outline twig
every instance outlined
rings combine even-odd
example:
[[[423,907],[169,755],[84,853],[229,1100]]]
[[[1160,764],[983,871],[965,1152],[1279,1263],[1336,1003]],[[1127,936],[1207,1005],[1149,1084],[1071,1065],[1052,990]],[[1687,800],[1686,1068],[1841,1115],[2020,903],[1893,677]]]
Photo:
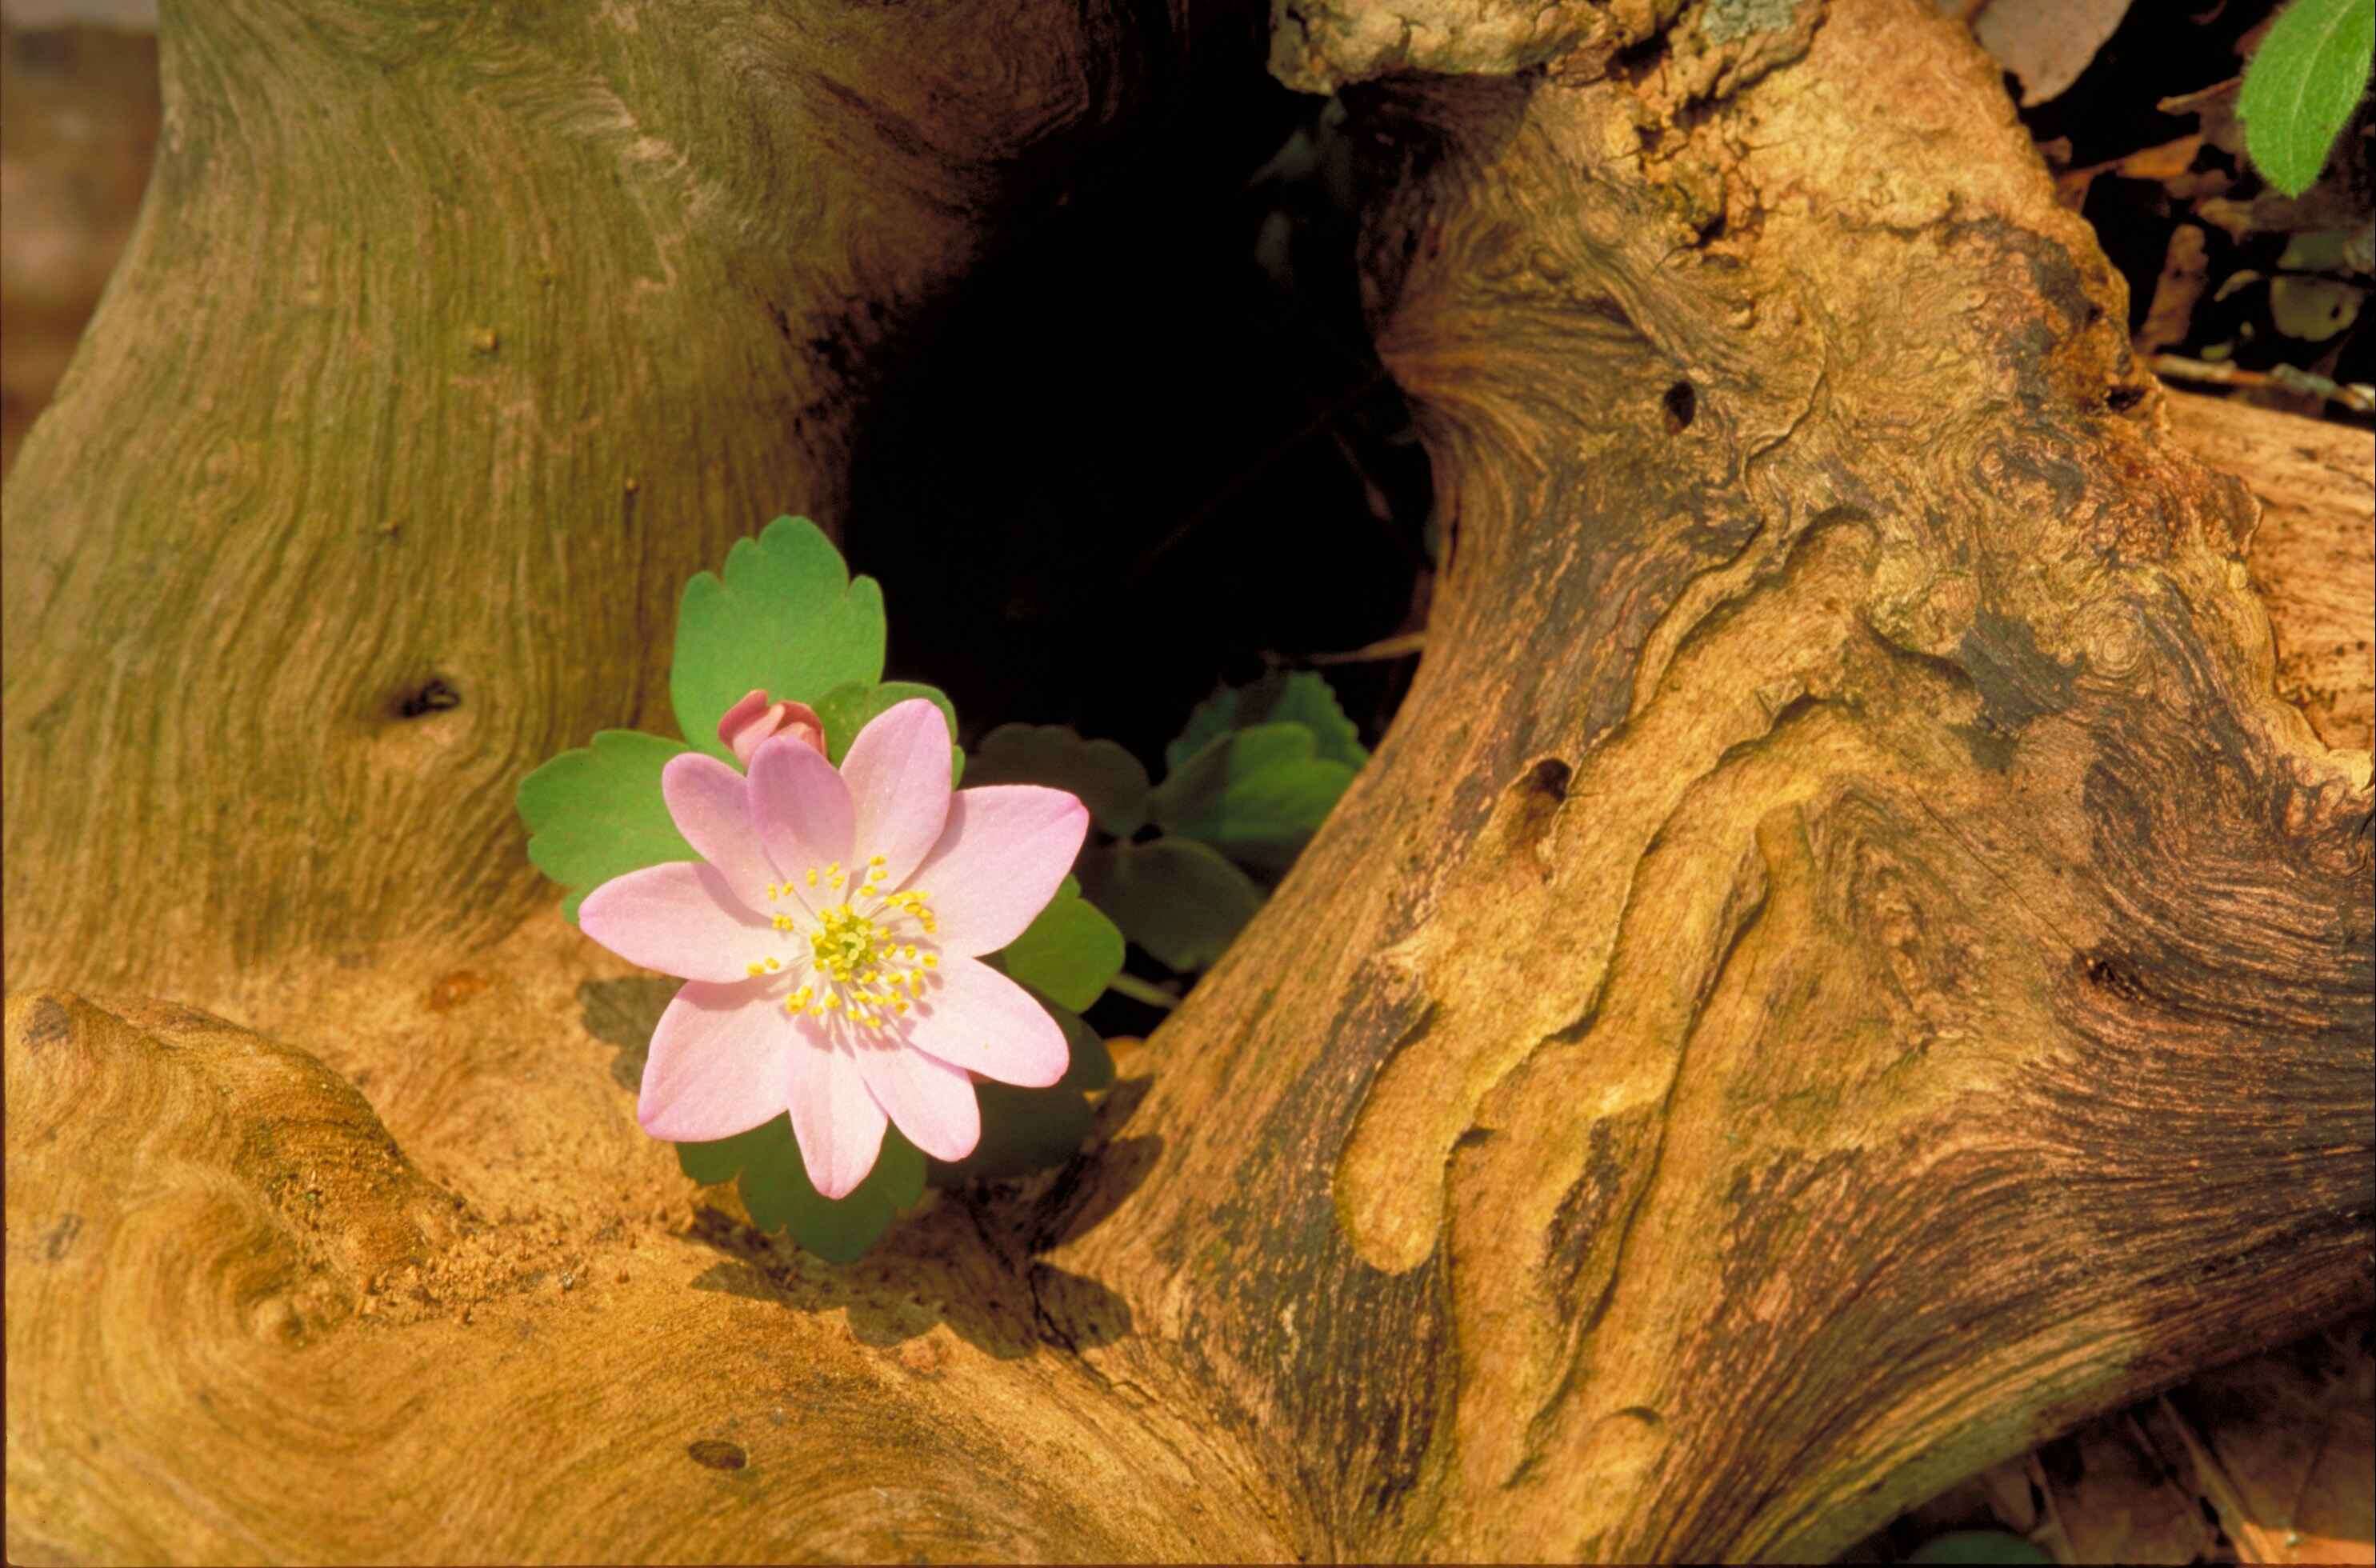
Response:
[[[1327,665],[1390,659],[1422,651],[1426,641],[1425,632],[1414,632],[1387,637],[1348,651],[1310,655],[1302,661],[1313,665]]]
[[[2171,354],[2155,354],[2146,362],[2156,374],[2168,379],[2246,387],[2276,387],[2326,398],[2358,412],[2376,412],[2376,386],[2366,384],[2339,384],[2327,377],[2282,364],[2268,372],[2251,371],[2229,363],[2206,362]]]
[[[1176,1008],[1180,1002],[1179,998],[1153,984],[1125,972],[1117,972],[1108,982],[1109,988],[1130,999],[1168,1011]]]

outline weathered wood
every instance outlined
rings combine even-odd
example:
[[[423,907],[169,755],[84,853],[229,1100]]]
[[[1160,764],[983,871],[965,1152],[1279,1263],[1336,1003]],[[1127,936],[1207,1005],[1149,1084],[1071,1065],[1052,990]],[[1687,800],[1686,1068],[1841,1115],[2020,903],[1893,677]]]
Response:
[[[1091,1353],[1117,1370],[1180,1344],[1312,1497],[1325,1551],[1605,1560],[1821,1555],[1926,1492],[2076,1418],[2370,1301],[2370,759],[2328,750],[2272,691],[2268,624],[2240,561],[2252,504],[2171,441],[2161,390],[2130,361],[2121,283],[2050,189],[1985,61],[1914,6],[1841,0],[1793,65],[1814,8],[1693,6],[1664,37],[1605,39],[1538,78],[1407,79],[1360,89],[1392,140],[1364,144],[1399,184],[1367,241],[1381,351],[1418,403],[1455,543],[1419,676],[1386,743],[1268,910],[1160,1037],[1170,1063],[1130,1127],[1164,1144],[1164,1179],[1058,1262],[1100,1277],[1152,1277],[1158,1332]],[[1373,7],[1290,5],[1301,80],[1340,89],[1408,63],[1441,72],[1511,65],[1375,48]],[[1407,41],[1441,39],[1450,15],[1400,8]]]
[[[2376,747],[2376,707],[2371,707],[2371,669],[2376,660],[2376,445],[2365,431],[2196,394],[2172,392],[2168,398],[2173,433],[2184,446],[2211,467],[2244,481],[2262,508],[2246,560],[2275,634],[2277,691],[2299,706],[2319,735],[2332,746],[2364,751]]]
[[[637,1040],[670,988],[595,953],[536,900],[525,920],[459,905],[452,862],[381,848],[431,799],[636,713],[610,695],[640,643],[576,665],[546,647],[517,737],[422,754],[404,785],[346,804],[361,832],[185,845],[204,902],[283,944],[244,947],[120,903],[112,833],[19,788],[20,689],[67,680],[86,644],[11,625],[6,1146],[9,1550],[16,1559],[1810,1556],[1856,1538],[1899,1506],[2089,1413],[2370,1301],[2370,759],[2327,749],[2274,690],[2268,622],[2240,559],[2252,504],[2173,442],[2160,390],[2125,366],[2118,283],[2035,163],[1985,61],[1911,0],[1844,0],[1709,42],[1726,6],[1576,39],[1550,77],[1367,89],[1395,195],[1371,242],[1381,345],[1421,406],[1455,546],[1418,683],[1375,760],[1270,907],[1108,1098],[1096,1153],[1032,1190],[938,1201],[860,1266],[834,1271],[701,1212],[629,1114]],[[445,556],[393,573],[374,637],[408,636]],[[137,958],[166,991],[248,1027],[45,988],[119,994]],[[53,516],[138,479],[49,460]],[[369,885],[421,929],[362,944],[346,887]],[[176,710],[121,682],[95,711],[128,736]],[[663,599],[688,566],[657,545],[608,569]],[[149,809],[192,821],[220,787],[158,774]],[[288,646],[288,685],[347,668],[319,636]],[[493,813],[440,825],[485,856],[514,843]],[[246,679],[181,653],[191,703]],[[534,534],[516,484],[489,527]]]
[[[1051,179],[1134,111],[1158,110],[1184,37],[1159,3],[768,9],[743,4],[539,7],[336,4],[305,19],[246,2],[171,9],[160,40],[166,125],[138,230],[52,408],[30,435],[6,488],[6,973],[193,997],[227,969],[327,956],[470,954],[548,901],[513,825],[512,789],[524,770],[602,727],[666,726],[669,635],[682,582],[772,516],[802,510],[838,523],[870,377],[1002,227],[1058,194]],[[360,832],[379,853],[324,852]]]

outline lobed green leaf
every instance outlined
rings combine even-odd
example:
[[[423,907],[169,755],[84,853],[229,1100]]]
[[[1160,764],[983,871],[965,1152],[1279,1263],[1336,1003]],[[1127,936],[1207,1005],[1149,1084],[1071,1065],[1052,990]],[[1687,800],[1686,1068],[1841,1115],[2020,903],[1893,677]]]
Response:
[[[1166,748],[1166,768],[1176,772],[1220,736],[1232,731],[1284,722],[1300,723],[1313,732],[1317,755],[1358,770],[1369,758],[1352,721],[1345,715],[1325,678],[1314,671],[1274,671],[1245,687],[1220,689],[1194,710],[1185,728]]]
[[[840,1201],[819,1195],[808,1176],[787,1115],[779,1117],[730,1139],[677,1146],[681,1167],[694,1181],[711,1185],[738,1178],[742,1203],[755,1227],[767,1233],[785,1233],[797,1246],[832,1263],[848,1263],[861,1254],[898,1216],[922,1196],[925,1158],[893,1127],[887,1127],[873,1170]]]
[[[1122,966],[1125,951],[1122,934],[1106,916],[1081,897],[1078,882],[1067,875],[1054,897],[1023,933],[995,956],[1005,973],[1062,1006],[1076,1012],[1092,1005]]]
[[[1170,835],[1144,844],[1118,844],[1093,850],[1083,857],[1079,873],[1086,895],[1110,915],[1126,937],[1170,968],[1188,972],[1211,966],[1265,899],[1262,888],[1217,850],[1195,839]]]
[[[635,731],[609,731],[597,733],[590,747],[564,752],[529,775],[519,785],[515,802],[530,835],[528,853],[532,863],[568,892],[562,912],[574,923],[585,894],[613,877],[657,864],[698,858],[671,819],[660,789],[660,775],[668,761],[688,750],[683,743]]]
[[[928,1178],[933,1185],[950,1186],[970,1182],[1011,1179],[1064,1163],[1076,1153],[1088,1134],[1095,1113],[1084,1093],[1111,1086],[1115,1065],[1104,1041],[1076,1013],[1039,997],[1065,1032],[1072,1055],[1066,1074],[1056,1085],[1034,1090],[983,1080],[976,1086],[982,1121],[981,1139],[973,1153],[958,1162],[929,1161]]]
[[[871,577],[849,578],[843,558],[814,523],[787,517],[775,519],[756,539],[739,540],[729,552],[722,576],[701,572],[687,582],[680,604],[670,692],[679,725],[691,744],[730,761],[731,754],[718,739],[717,725],[730,707],[754,688],[817,707],[820,698],[849,683],[870,687],[880,679],[886,638],[881,592]]]
[[[1150,816],[1169,831],[1202,840],[1241,862],[1263,871],[1283,872],[1352,780],[1353,768],[1341,761],[1321,758],[1313,732],[1301,723],[1291,722],[1246,728],[1218,737],[1165,779],[1150,797]]]
[[[1103,831],[1125,838],[1144,825],[1150,781],[1144,766],[1123,747],[1108,740],[1087,740],[1066,726],[1006,724],[982,737],[969,762],[974,784],[1028,783],[1066,790],[1081,799]]]
[[[947,720],[953,736],[957,724],[952,702],[935,687],[917,683],[893,682],[878,683],[853,682],[843,684],[811,704],[826,729],[828,759],[838,766],[844,761],[850,743],[868,722],[900,702],[921,697],[934,702]],[[952,786],[963,778],[967,760],[964,751],[953,744]]]

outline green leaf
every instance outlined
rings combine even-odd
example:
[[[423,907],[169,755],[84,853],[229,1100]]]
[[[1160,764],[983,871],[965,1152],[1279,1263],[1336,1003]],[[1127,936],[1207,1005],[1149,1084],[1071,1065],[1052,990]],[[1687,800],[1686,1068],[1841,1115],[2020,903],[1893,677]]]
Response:
[[[1369,757],[1359,742],[1358,730],[1343,712],[1325,679],[1313,671],[1273,671],[1245,687],[1222,689],[1194,709],[1185,730],[1166,747],[1166,768],[1175,772],[1218,738],[1228,731],[1282,722],[1301,723],[1313,732],[1317,755],[1358,770]]]
[[[2371,48],[2376,46],[2376,0],[2296,0],[2276,18],[2247,68],[2238,103],[2250,157],[2272,185],[2287,196],[2299,196],[2316,182],[2338,136],[2357,106],[2370,78]]]
[[[1066,1033],[1072,1057],[1064,1076],[1054,1086],[1032,1090],[984,1080],[976,1086],[982,1121],[982,1137],[972,1154],[956,1162],[929,1161],[928,1178],[933,1185],[951,1186],[971,1181],[1008,1179],[1061,1164],[1072,1158],[1087,1135],[1095,1112],[1083,1093],[1110,1087],[1114,1078],[1114,1063],[1102,1039],[1074,1012],[1039,997]]]
[[[894,1128],[886,1127],[874,1169],[855,1189],[839,1201],[821,1197],[809,1179],[787,1115],[730,1139],[676,1146],[682,1169],[695,1181],[711,1185],[740,1176],[740,1194],[754,1226],[765,1232],[785,1232],[795,1244],[830,1262],[846,1263],[861,1255],[903,1210],[913,1206],[922,1194],[925,1158]]]
[[[1165,764],[1168,774],[1176,774],[1187,762],[1218,739],[1238,728],[1239,691],[1225,686],[1198,705],[1192,712],[1183,731],[1165,747]]]
[[[982,1120],[982,1134],[974,1151],[960,1161],[930,1163],[929,1179],[934,1186],[952,1186],[973,1181],[1008,1180],[1066,1162],[1079,1150],[1094,1122],[1094,1110],[1079,1091],[1057,1087],[1031,1089],[984,1080],[974,1087]]]
[[[660,774],[668,761],[688,750],[683,744],[632,731],[599,731],[590,747],[564,752],[520,781],[516,804],[529,831],[529,856],[534,865],[567,890],[563,913],[574,923],[585,893],[613,877],[653,865],[698,858],[673,825],[661,792]]]
[[[691,744],[726,760],[732,756],[717,737],[718,723],[731,706],[754,688],[814,707],[824,695],[849,683],[870,686],[881,677],[885,636],[881,591],[870,577],[849,578],[844,560],[815,525],[804,519],[778,517],[756,539],[739,540],[728,552],[722,577],[704,572],[687,582],[680,605],[670,688],[679,726]]]
[[[2027,1538],[2004,1531],[1985,1529],[1951,1532],[1932,1538],[1904,1559],[1910,1564],[2045,1564],[2055,1560]]]
[[[867,723],[899,702],[920,697],[931,700],[941,709],[954,736],[956,723],[953,704],[936,687],[911,682],[868,683],[855,682],[840,685],[811,704],[826,729],[828,759],[838,766],[843,762],[851,742]],[[952,785],[964,775],[966,762],[965,753],[953,745]]]
[[[1067,875],[1054,898],[1026,931],[996,956],[1008,976],[1040,992],[1063,1008],[1080,1011],[1093,1004],[1120,968],[1124,956],[1124,941],[1111,921],[1079,896],[1079,883]]]
[[[1116,1075],[1115,1064],[1103,1038],[1075,1012],[1047,1000],[1044,996],[1039,998],[1066,1033],[1070,1055],[1067,1070],[1053,1088],[1079,1092],[1098,1092],[1112,1086]]]
[[[1079,871],[1086,895],[1112,918],[1124,935],[1169,968],[1187,972],[1210,966],[1264,902],[1264,891],[1219,852],[1194,839],[1172,836],[1144,844],[1117,844],[1085,855]]]
[[[1104,832],[1125,838],[1144,824],[1150,781],[1143,765],[1124,748],[1108,740],[1085,740],[1068,726],[1006,724],[982,737],[970,761],[974,784],[1030,783],[1068,790],[1081,799]]]
[[[1341,761],[1320,758],[1313,731],[1299,722],[1246,728],[1218,738],[1167,778],[1150,796],[1150,816],[1169,831],[1202,840],[1243,863],[1273,873],[1284,871],[1351,781],[1354,769]]]
[[[1360,743],[1358,729],[1344,713],[1326,680],[1315,671],[1295,671],[1279,676],[1277,696],[1257,713],[1250,701],[1245,707],[1244,724],[1294,721],[1313,731],[1320,757],[1357,770],[1368,761],[1368,751]]]

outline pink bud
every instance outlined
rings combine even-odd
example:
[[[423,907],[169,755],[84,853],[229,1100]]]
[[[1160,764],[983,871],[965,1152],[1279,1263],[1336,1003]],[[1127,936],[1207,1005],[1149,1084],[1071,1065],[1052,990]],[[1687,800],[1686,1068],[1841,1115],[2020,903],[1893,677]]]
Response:
[[[719,722],[719,738],[746,767],[761,743],[778,735],[790,735],[822,754],[826,750],[822,721],[813,709],[794,701],[771,702],[765,689],[754,689],[731,707]]]

